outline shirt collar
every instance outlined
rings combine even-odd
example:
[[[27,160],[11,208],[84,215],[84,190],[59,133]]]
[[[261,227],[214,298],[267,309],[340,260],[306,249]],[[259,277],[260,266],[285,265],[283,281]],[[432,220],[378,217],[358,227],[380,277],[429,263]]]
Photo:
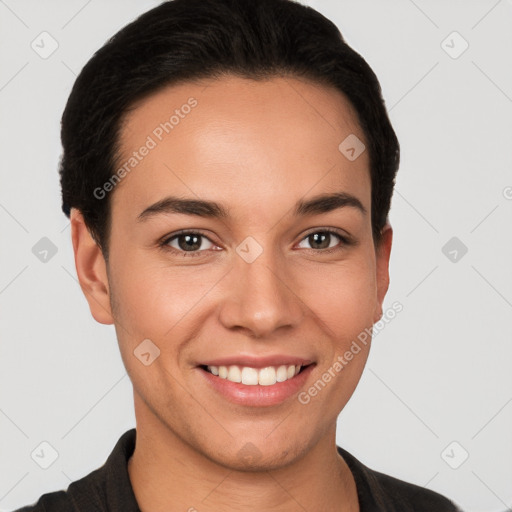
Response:
[[[128,512],[140,512],[129,477],[128,468],[128,461],[134,452],[136,439],[136,429],[132,428],[124,433],[119,439],[104,465],[105,487],[108,510]]]

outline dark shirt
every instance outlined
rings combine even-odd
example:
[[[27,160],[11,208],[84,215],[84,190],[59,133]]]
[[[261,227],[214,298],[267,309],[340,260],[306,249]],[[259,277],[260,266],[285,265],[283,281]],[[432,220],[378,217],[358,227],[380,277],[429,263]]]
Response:
[[[134,428],[124,433],[119,439],[104,465],[81,479],[71,483],[66,491],[58,491],[42,495],[36,503],[13,512],[140,512],[136,501],[128,474],[127,463],[135,448],[136,429]],[[344,449],[337,447],[338,451],[347,463],[355,479],[360,507],[360,512],[462,512],[451,501],[434,492],[369,469]]]

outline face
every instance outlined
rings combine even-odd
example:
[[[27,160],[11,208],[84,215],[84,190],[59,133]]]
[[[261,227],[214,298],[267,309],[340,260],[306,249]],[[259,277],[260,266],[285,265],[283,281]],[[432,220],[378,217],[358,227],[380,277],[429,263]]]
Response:
[[[120,167],[134,157],[111,195],[112,226],[108,266],[99,252],[80,267],[80,216],[74,211],[74,241],[80,280],[96,320],[115,325],[122,357],[133,384],[138,425],[143,421],[156,423],[211,460],[232,468],[273,468],[288,464],[334,432],[336,419],[354,391],[365,365],[370,344],[358,342],[358,352],[352,343],[381,316],[381,305],[387,289],[391,228],[385,229],[382,243],[377,249],[372,238],[369,157],[365,150],[354,160],[339,150],[340,143],[350,136],[366,140],[350,104],[338,91],[288,77],[260,81],[231,77],[213,81],[169,87],[139,103],[127,116],[122,130]]]

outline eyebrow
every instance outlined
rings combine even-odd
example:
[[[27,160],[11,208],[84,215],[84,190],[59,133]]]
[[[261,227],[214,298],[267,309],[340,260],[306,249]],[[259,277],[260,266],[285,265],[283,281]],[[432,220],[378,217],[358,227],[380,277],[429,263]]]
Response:
[[[145,208],[137,217],[137,221],[143,221],[160,214],[171,214],[175,213],[210,218],[225,219],[229,217],[228,211],[225,207],[218,203],[213,201],[181,198],[173,196],[169,196]],[[349,207],[354,208],[359,211],[364,215],[367,215],[367,210],[358,198],[350,194],[342,192],[318,195],[306,200],[302,199],[295,204],[294,212],[294,216],[306,216],[318,214],[327,213],[340,208]]]

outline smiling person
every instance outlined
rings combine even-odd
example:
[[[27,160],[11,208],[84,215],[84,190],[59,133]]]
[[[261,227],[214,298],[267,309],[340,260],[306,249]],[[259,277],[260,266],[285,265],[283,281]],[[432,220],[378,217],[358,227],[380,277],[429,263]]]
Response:
[[[455,511],[458,507],[437,493],[371,470],[336,443],[336,419],[354,392],[364,368],[371,343],[363,337],[382,316],[382,304],[388,288],[392,230],[387,219],[399,158],[399,145],[388,118],[377,79],[365,61],[344,42],[336,26],[313,9],[288,0],[175,0],[162,3],[121,30],[92,57],[76,80],[62,118],[63,156],[60,169],[64,211],[70,218],[77,275],[95,321],[115,325],[122,360],[133,385],[136,427],[122,435],[105,465],[59,492],[47,493],[25,511],[119,511],[128,512],[223,511]]]

